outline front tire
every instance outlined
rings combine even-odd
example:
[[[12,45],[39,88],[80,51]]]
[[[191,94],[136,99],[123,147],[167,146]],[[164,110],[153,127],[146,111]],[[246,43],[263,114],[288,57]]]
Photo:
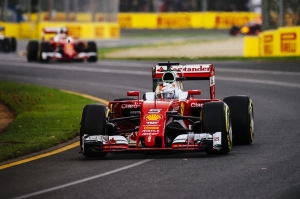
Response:
[[[97,46],[95,42],[91,41],[90,40],[87,44],[87,47],[86,52],[89,53],[89,52],[96,53],[96,55],[89,56],[87,60],[89,62],[97,62],[98,59],[97,54]]]
[[[51,46],[50,44],[46,42],[42,42],[40,45],[39,56],[39,61],[43,63],[49,62],[50,59],[49,58],[47,55],[45,56],[44,57],[43,53],[51,52],[52,51]]]
[[[231,151],[232,147],[232,138],[231,121],[230,112],[229,108],[226,103],[222,102],[209,102],[204,104],[202,110],[201,114],[202,126],[202,132],[210,133],[221,132],[221,143],[222,147],[219,151],[210,149],[205,151],[209,155],[222,155],[227,154]]]
[[[223,99],[224,102],[229,106],[232,118],[232,122],[233,138],[234,144],[250,145],[254,139],[254,116],[253,103],[249,96],[228,96]]]
[[[27,60],[28,62],[37,61],[38,59],[38,55],[39,45],[37,41],[29,41],[28,45],[27,46]]]
[[[82,153],[85,157],[92,158],[97,158],[104,157],[108,154],[104,152],[94,152],[90,150],[84,151],[83,150],[83,144],[82,139],[85,134],[90,135],[103,135],[105,134],[106,120],[106,113],[107,109],[104,105],[94,104],[89,104],[84,107],[82,114],[81,124],[80,131],[80,148]]]

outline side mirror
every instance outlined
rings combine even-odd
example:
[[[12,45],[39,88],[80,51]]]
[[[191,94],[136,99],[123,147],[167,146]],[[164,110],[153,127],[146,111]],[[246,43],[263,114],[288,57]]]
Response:
[[[139,91],[128,91],[127,94],[127,96],[135,96],[139,97],[140,94]]]
[[[201,94],[201,90],[188,90],[188,96],[195,95],[200,95]]]

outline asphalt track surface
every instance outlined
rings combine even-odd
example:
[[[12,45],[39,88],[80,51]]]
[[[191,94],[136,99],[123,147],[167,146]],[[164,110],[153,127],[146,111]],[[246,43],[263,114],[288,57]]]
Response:
[[[232,151],[228,155],[222,156],[209,156],[204,153],[177,153],[149,154],[132,153],[110,154],[105,159],[88,159],[79,154],[79,147],[75,148],[50,156],[0,170],[0,198],[110,198],[153,198],[157,199],[174,198],[228,198],[275,199],[284,198],[293,199],[300,198],[300,138],[299,133],[300,125],[299,118],[300,108],[299,104],[300,94],[300,62],[271,62],[205,61],[216,66],[216,97],[221,99],[226,96],[241,94],[248,95],[253,99],[255,118],[255,139],[252,145],[246,146],[234,146]],[[0,80],[6,80],[45,86],[78,92],[109,100],[125,96],[127,90],[138,90],[142,93],[151,90],[151,74],[150,67],[156,63],[151,62],[117,61],[100,61],[96,63],[53,63],[49,64],[27,63],[25,59],[14,54],[0,54]],[[204,97],[208,97],[208,82],[185,82],[185,89],[201,89]],[[193,62],[181,62],[187,64]]]

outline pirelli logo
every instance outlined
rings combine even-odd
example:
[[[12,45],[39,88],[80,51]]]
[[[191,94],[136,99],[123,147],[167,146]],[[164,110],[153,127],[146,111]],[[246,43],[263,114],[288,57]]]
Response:
[[[296,44],[297,34],[295,32],[291,32],[289,33],[282,33],[280,36],[280,49],[282,53],[295,53],[297,49],[297,42]]]
[[[188,16],[178,16],[174,17],[170,16],[159,16],[157,19],[157,26],[160,28],[190,28],[191,26],[191,20],[190,16],[186,15]]]
[[[98,38],[103,38],[105,33],[104,34],[104,30],[105,32],[104,27],[100,26],[96,26],[98,27],[95,27],[95,37]]]
[[[223,27],[221,26],[225,27],[232,26],[232,25],[241,26],[250,21],[250,20],[248,16],[241,17],[235,16],[217,16],[215,19],[215,23],[217,27]]]
[[[120,27],[125,28],[132,28],[132,19],[130,15],[126,15],[128,16],[119,16],[118,20]]]
[[[73,37],[80,37],[81,35],[81,27],[79,26],[67,26],[68,31],[68,35],[72,36]]]
[[[264,35],[263,39],[264,47],[263,45],[263,50],[264,54],[268,55],[272,55],[273,53],[273,39],[274,41],[273,35]]]

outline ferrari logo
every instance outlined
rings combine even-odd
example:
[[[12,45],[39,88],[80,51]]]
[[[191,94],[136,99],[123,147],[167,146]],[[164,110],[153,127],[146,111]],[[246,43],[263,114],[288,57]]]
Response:
[[[180,112],[182,116],[184,113],[184,102],[181,102],[180,107]]]

